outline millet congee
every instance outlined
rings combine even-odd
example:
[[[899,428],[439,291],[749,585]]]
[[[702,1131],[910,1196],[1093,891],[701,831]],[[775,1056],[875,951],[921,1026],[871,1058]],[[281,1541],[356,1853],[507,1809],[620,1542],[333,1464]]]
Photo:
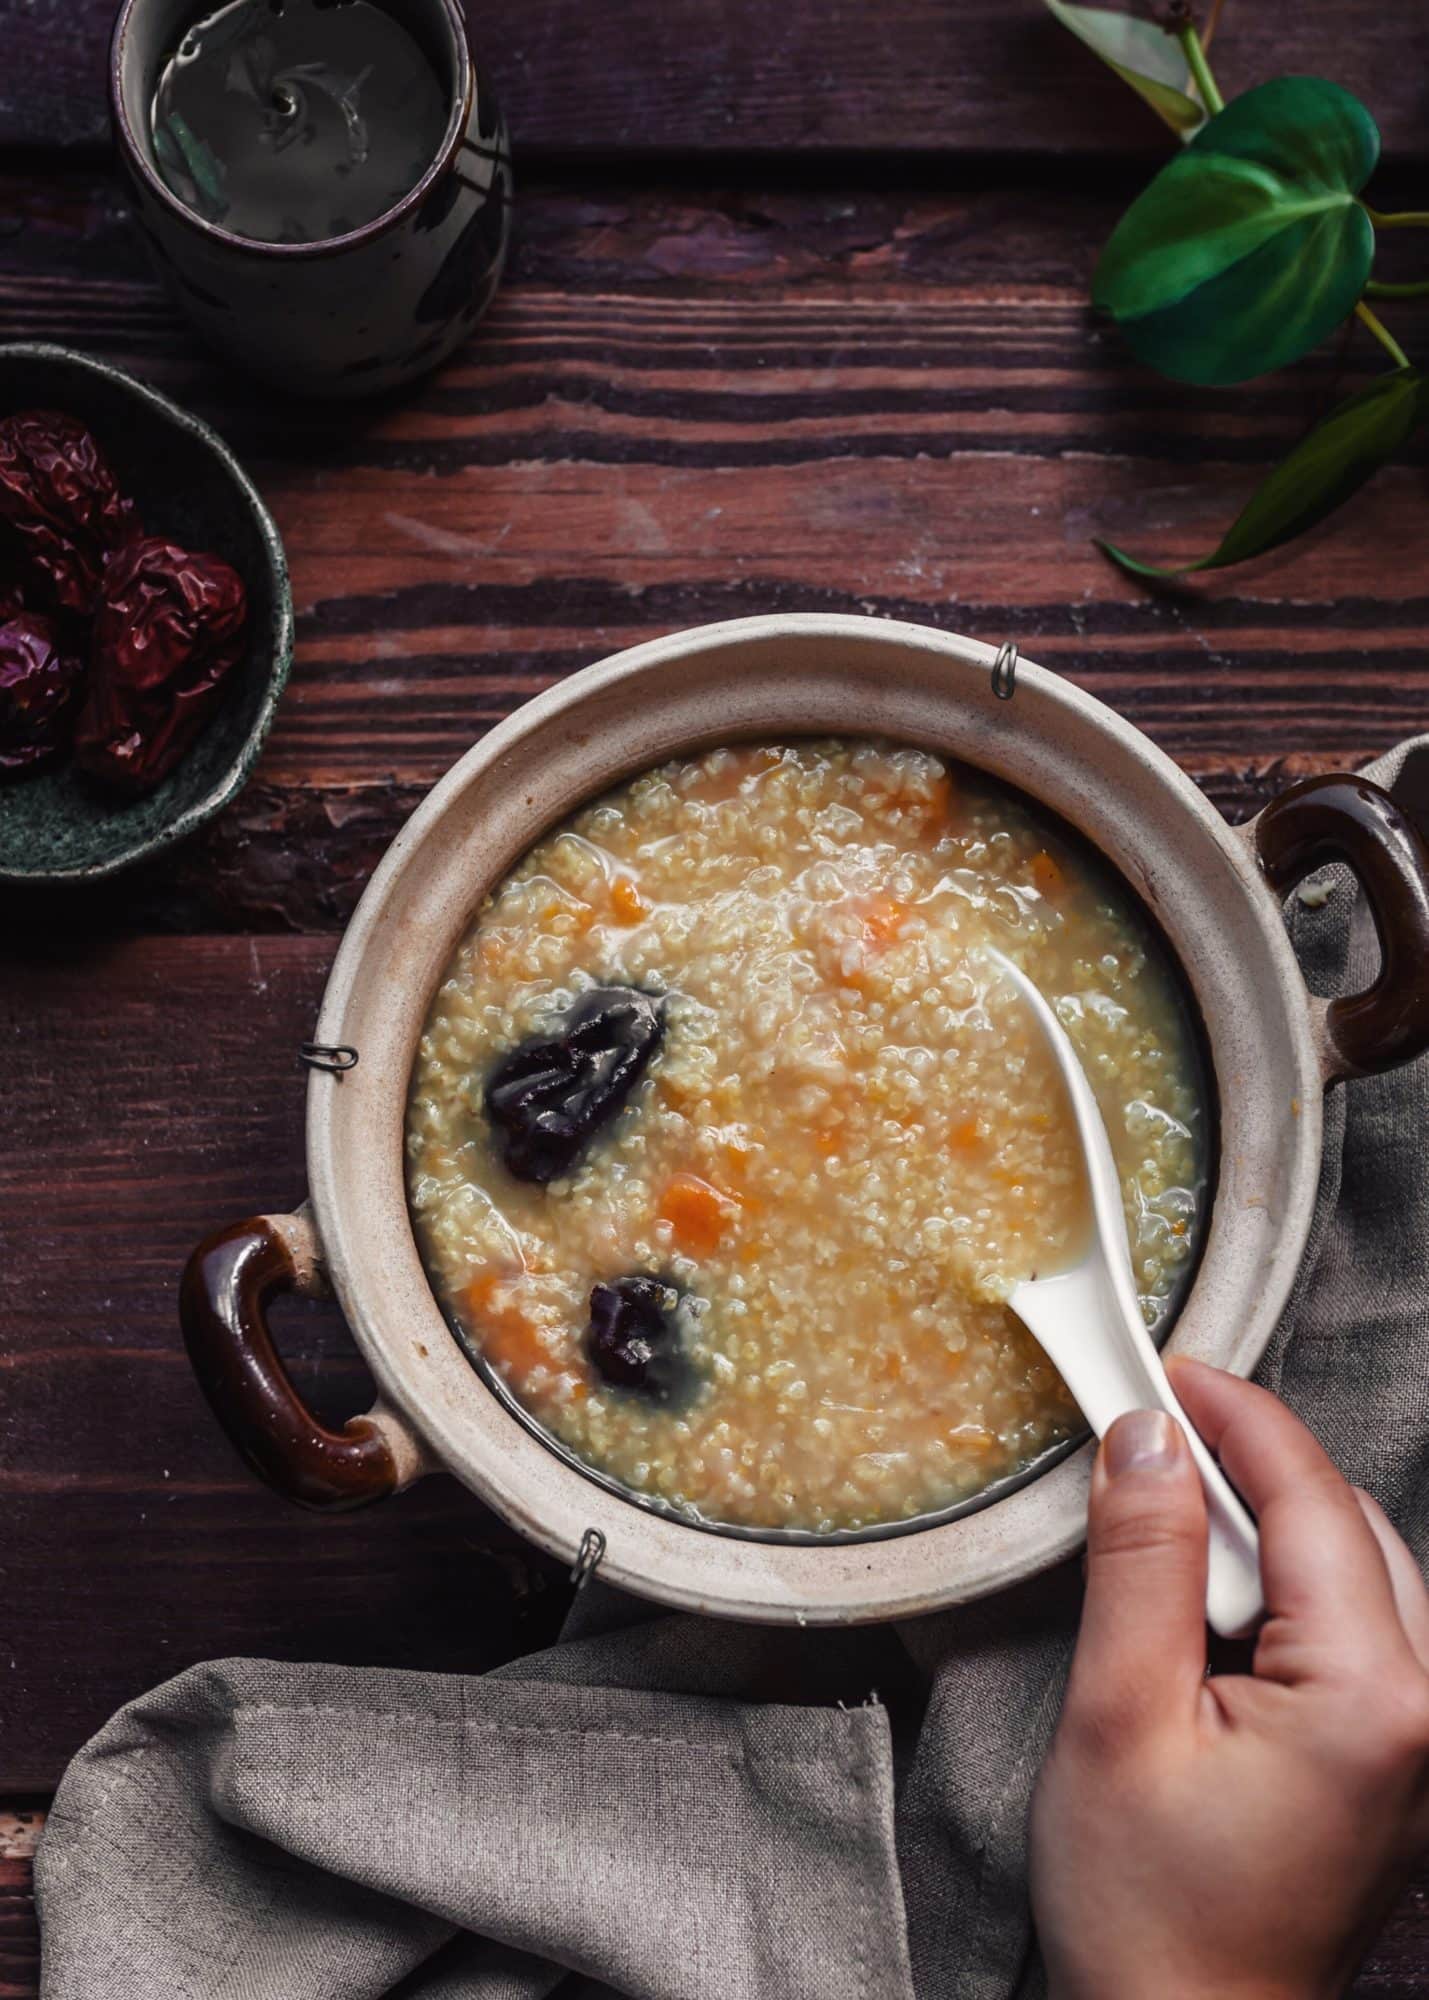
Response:
[[[1192,1253],[1204,1196],[1205,1109],[1194,1040],[1174,969],[1124,884],[1017,793],[924,750],[863,740],[725,747],[647,772],[580,811],[534,846],[482,905],[436,992],[414,1064],[406,1130],[410,1203],[430,1278],[457,1331],[541,1429],[637,1497],[693,1520],[824,1533],[903,1521],[949,1506],[1030,1463],[1081,1425],[1061,1380],[1004,1303],[1016,1281],[1073,1261],[1088,1221],[1071,1113],[1040,1034],[982,948],[998,946],[1051,998],[1093,1081],[1120,1169],[1136,1280],[1148,1322],[1162,1317]]]

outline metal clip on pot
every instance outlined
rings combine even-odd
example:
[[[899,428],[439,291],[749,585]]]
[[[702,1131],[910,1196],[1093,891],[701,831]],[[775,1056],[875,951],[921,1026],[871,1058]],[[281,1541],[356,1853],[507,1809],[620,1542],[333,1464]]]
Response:
[[[1016,678],[1019,656],[1018,646],[1012,642],[1004,642],[999,648],[991,672],[991,684],[994,695],[1001,701],[1010,701],[1016,692]]]
[[[606,1538],[600,1530],[589,1527],[583,1532],[576,1560],[570,1572],[570,1578],[578,1595],[592,1579],[606,1553]]]
[[[360,1056],[356,1048],[347,1044],[330,1045],[313,1042],[303,1042],[299,1048],[299,1061],[309,1068],[337,1075],[341,1075],[356,1067]]]

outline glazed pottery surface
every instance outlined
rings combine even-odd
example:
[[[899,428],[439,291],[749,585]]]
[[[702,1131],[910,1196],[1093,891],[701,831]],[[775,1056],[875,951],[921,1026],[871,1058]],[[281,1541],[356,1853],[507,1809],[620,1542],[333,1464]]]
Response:
[[[332,973],[315,1038],[358,1051],[350,1072],[312,1076],[308,1116],[311,1212],[272,1221],[308,1288],[330,1279],[380,1389],[363,1438],[389,1453],[400,1482],[444,1466],[542,1546],[573,1559],[588,1531],[604,1540],[603,1577],[669,1604],[763,1621],[836,1622],[904,1615],[996,1590],[1047,1567],[1082,1539],[1091,1453],[1084,1448],[994,1504],[945,1524],[837,1546],[783,1545],[724,1535],[644,1510],[562,1462],[498,1401],[466,1359],[441,1314],[422,1267],[404,1199],[403,1117],[413,1052],[435,984],[481,896],[544,829],[614,781],[675,754],[743,737],[815,732],[885,735],[959,757],[1025,789],[1077,826],[1127,878],[1167,933],[1205,1025],[1219,1098],[1218,1187],[1201,1263],[1172,1335],[1172,1348],[1247,1373],[1265,1348],[1305,1245],[1315,1194],[1327,1057],[1323,1004],[1308,997],[1288,940],[1279,900],[1262,875],[1245,830],[1231,830],[1187,777],[1128,723],[1057,677],[1024,661],[1010,702],[992,691],[993,647],[920,628],[864,618],[782,616],[739,621],[657,640],[583,672],[536,699],[484,738],[439,784],[392,845],[352,921]]]
[[[182,32],[203,9],[198,0],[121,0],[109,56],[112,121],[139,228],[177,305],[227,359],[281,388],[307,396],[352,397],[387,391],[434,368],[466,337],[498,288],[508,242],[512,185],[509,141],[492,92],[475,69],[458,0],[383,0],[386,7],[426,46],[450,93],[451,110],[445,140],[425,174],[394,208],[347,235],[311,243],[271,243],[242,238],[194,214],[166,185],[156,168],[148,114],[158,73]]]
[[[93,880],[159,852],[197,828],[235,796],[250,774],[288,676],[292,647],[292,611],[286,560],[277,529],[254,487],[216,433],[162,395],[106,363],[57,347],[35,344],[0,345],[0,416],[30,408],[52,408],[77,417],[92,429],[124,489],[135,497],[145,529],[197,551],[213,551],[232,564],[244,580],[249,602],[244,657],[228,679],[222,701],[176,769],[152,792],[136,800],[118,800],[98,792],[64,761],[0,783],[0,880],[18,882]]]

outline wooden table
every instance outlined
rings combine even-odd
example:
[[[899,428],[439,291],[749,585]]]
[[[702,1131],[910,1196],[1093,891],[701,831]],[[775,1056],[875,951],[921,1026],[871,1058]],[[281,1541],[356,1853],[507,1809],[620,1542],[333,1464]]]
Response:
[[[108,171],[101,77],[108,0],[0,4],[0,334],[63,340],[123,362],[214,421],[258,479],[288,543],[299,623],[295,674],[254,779],[237,804],[183,850],[94,894],[0,898],[6,1113],[0,1253],[0,1997],[33,1994],[38,1960],[26,1880],[35,1822],[70,1753],[119,1703],[199,1658],[235,1653],[476,1669],[553,1631],[565,1583],[448,1481],[433,1480],[368,1515],[316,1521],[281,1506],[243,1473],[201,1404],[176,1337],[175,1281],[187,1250],[211,1224],[303,1195],[301,1040],[308,1034],[339,933],[383,847],[430,784],[485,727],[549,681],[634,640],[677,626],[771,608],[863,610],[1004,638],[1112,703],[1175,756],[1234,818],[1250,813],[1292,773],[1358,763],[1429,721],[1424,459],[1387,470],[1341,520],[1292,550],[1187,590],[1153,596],[1112,570],[1089,543],[1098,530],[1172,556],[1207,549],[1254,481],[1336,389],[1378,362],[1359,335],[1257,388],[1187,393],[1139,371],[1086,310],[1087,274],[1115,216],[1169,144],[1158,124],[1028,0],[887,0],[873,8],[752,0],[487,0],[479,31],[518,143],[518,244],[509,281],[471,347],[423,389],[380,411],[289,407],[237,380],[198,350],[149,277]],[[1344,0],[1334,9],[1231,0],[1215,51],[1223,85],[1238,88],[1280,70],[1326,72],[1365,95],[1387,138],[1378,205],[1424,205],[1429,20],[1418,0]],[[333,1416],[362,1406],[362,1370],[332,1313],[292,1306],[283,1327],[298,1378]],[[1400,1906],[1354,1990],[1361,1997],[1429,1992],[1429,1872]],[[1429,311],[1394,313],[1410,352],[1429,353]]]

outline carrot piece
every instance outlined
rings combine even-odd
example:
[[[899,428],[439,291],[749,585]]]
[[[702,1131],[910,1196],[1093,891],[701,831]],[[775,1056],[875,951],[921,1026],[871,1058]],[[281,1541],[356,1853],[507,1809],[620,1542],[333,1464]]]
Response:
[[[486,1271],[480,1273],[464,1287],[463,1296],[468,1309],[475,1315],[485,1311],[498,1291],[511,1280],[498,1273]]]
[[[875,895],[864,900],[859,906],[859,913],[866,931],[875,942],[885,945],[894,941],[900,933],[910,914],[908,906],[886,895]]]
[[[1041,895],[1050,899],[1059,895],[1066,888],[1066,876],[1060,864],[1048,850],[1040,849],[1032,856],[1031,869],[1034,885]]]
[[[618,876],[611,887],[610,898],[613,911],[618,922],[629,925],[640,923],[649,912],[649,905],[645,900],[636,881],[630,876]]]
[[[563,917],[569,917],[577,935],[582,935],[592,927],[596,920],[596,912],[590,905],[578,898],[563,894],[557,897],[548,898],[539,908],[536,914],[543,928],[554,925],[556,920]]]
[[[518,1387],[539,1367],[551,1367],[553,1358],[541,1340],[535,1323],[510,1292],[518,1280],[500,1273],[482,1273],[466,1286],[463,1295],[479,1336],[483,1353],[493,1365],[499,1365]]]
[[[717,1247],[729,1224],[738,1212],[740,1203],[694,1174],[681,1172],[674,1175],[665,1188],[658,1210],[659,1216],[670,1223],[677,1243],[690,1255],[708,1255]]]
[[[880,1352],[876,1357],[872,1371],[875,1379],[886,1381],[896,1381],[902,1379],[903,1365],[901,1354],[896,1349],[888,1349]]]
[[[743,1139],[737,1138],[723,1141],[722,1150],[726,1169],[731,1179],[742,1182],[747,1176],[750,1163],[754,1157],[755,1147]]]
[[[950,1134],[950,1144],[955,1150],[963,1152],[973,1152],[981,1147],[981,1138],[976,1119],[967,1119],[955,1126]]]
[[[841,1142],[841,1128],[836,1127],[816,1131],[813,1136],[814,1147],[822,1156],[827,1157],[836,1152]]]
[[[984,1456],[996,1449],[998,1441],[993,1434],[980,1426],[962,1425],[956,1427],[949,1433],[948,1442],[955,1447],[978,1456]]]

